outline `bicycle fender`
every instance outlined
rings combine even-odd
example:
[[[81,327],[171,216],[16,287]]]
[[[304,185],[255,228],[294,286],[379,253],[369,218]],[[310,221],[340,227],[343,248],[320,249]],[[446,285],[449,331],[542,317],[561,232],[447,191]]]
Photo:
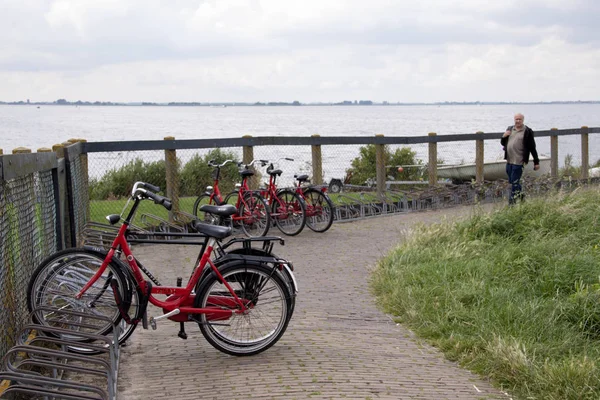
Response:
[[[276,265],[281,265],[283,266],[282,270],[277,269],[277,272],[282,275],[286,276],[290,279],[287,279],[291,284],[294,295],[298,293],[298,285],[292,270],[293,268],[291,263],[272,254],[268,253],[261,249],[250,249],[254,255],[243,254],[249,249],[238,248],[233,250],[217,260],[214,261],[215,265],[219,269],[224,266],[237,261],[241,261],[247,263],[257,263],[262,264],[266,263]]]

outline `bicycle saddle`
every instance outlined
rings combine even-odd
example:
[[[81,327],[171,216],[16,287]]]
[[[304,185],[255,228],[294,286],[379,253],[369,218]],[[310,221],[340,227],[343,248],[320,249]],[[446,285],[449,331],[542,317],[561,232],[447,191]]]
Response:
[[[308,177],[310,177],[306,174],[301,174],[303,175],[295,175],[295,177],[299,182],[303,182],[308,181]]]
[[[192,228],[198,232],[217,239],[222,239],[231,235],[233,227],[229,226],[212,225],[201,222],[197,220],[193,220],[191,224]]]
[[[278,169],[274,170],[268,171],[269,175],[274,176],[280,176],[282,174],[282,170]]]
[[[237,208],[233,205],[229,204],[221,205],[211,205],[205,204],[200,207],[199,210],[205,212],[217,215],[223,217],[229,217],[237,212]]]

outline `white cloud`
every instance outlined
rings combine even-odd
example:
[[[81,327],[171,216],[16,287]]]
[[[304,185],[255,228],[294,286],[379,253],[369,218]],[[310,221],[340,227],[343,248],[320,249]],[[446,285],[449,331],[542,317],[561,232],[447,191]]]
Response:
[[[36,99],[41,100],[69,99],[116,101],[334,101],[359,98],[380,101],[501,100],[510,101],[598,99],[600,56],[599,32],[593,19],[600,7],[592,0],[508,0],[486,3],[476,0],[425,0],[421,1],[373,0],[367,2],[355,0],[308,0],[301,2],[282,0],[128,0],[86,0],[26,1],[5,0],[0,12],[0,100]]]

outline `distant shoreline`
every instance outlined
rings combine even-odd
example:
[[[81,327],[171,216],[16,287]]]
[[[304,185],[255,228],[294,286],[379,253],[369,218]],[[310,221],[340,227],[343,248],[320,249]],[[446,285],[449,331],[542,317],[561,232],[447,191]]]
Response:
[[[0,105],[45,106],[131,106],[154,107],[219,107],[223,108],[230,107],[274,107],[289,106],[293,107],[306,106],[444,106],[467,105],[471,106],[488,105],[537,105],[600,104],[600,101],[559,101],[537,102],[445,102],[423,103],[399,103],[383,102],[379,103],[370,101],[348,101],[333,103],[301,103],[296,101],[291,103],[281,102],[269,102],[265,103],[259,102],[252,103],[238,102],[223,102],[213,103],[191,102],[173,102],[165,103],[143,102],[94,102],[82,101],[70,102],[62,99],[52,102],[34,102],[22,101],[6,102],[0,101]]]

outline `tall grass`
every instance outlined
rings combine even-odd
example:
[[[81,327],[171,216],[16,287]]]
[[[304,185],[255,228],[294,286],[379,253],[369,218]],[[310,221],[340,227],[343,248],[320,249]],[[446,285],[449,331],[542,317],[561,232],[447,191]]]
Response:
[[[489,214],[482,213],[459,223],[443,223],[417,229],[410,238],[381,261],[373,276],[372,286],[383,309],[443,351],[448,358],[488,378],[518,398],[531,399],[600,399],[600,193],[597,188],[528,201],[522,205],[503,209]]]

